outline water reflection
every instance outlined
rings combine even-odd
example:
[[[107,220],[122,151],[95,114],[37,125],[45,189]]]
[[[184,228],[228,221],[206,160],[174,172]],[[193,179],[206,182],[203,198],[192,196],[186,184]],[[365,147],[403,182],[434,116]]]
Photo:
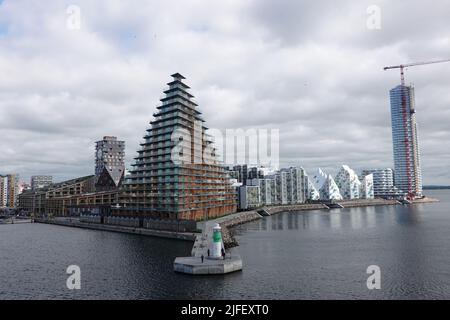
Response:
[[[413,206],[375,206],[371,207],[342,209],[335,209],[328,211],[313,211],[287,212],[263,218],[256,227],[258,230],[267,231],[269,227],[271,231],[297,230],[301,229],[306,230],[315,230],[330,229],[335,230],[348,229],[357,230],[369,228],[375,228],[379,225],[413,225],[420,222],[420,209]]]
[[[341,217],[342,215],[337,213],[334,213],[330,214],[330,220],[331,228],[334,229],[340,229],[341,227]]]
[[[419,211],[417,207],[413,206],[403,206],[399,208],[401,209],[396,210],[395,219],[396,217],[396,222],[401,225],[414,225],[420,222],[420,220]]]

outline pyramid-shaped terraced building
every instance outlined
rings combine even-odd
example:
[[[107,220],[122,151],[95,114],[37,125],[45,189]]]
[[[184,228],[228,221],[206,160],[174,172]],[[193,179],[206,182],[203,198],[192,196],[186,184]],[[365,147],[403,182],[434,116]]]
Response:
[[[124,183],[121,211],[126,214],[162,218],[184,220],[202,220],[222,216],[236,212],[236,193],[223,166],[217,160],[211,136],[207,135],[207,128],[189,90],[191,88],[182,81],[186,78],[177,73],[172,75],[173,80],[168,83],[168,88],[164,91],[165,97],[161,99],[161,103],[148,130],[131,170]]]

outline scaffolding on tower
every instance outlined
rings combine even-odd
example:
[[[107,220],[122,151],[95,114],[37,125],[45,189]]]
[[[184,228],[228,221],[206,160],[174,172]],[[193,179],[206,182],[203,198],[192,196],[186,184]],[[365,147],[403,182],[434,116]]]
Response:
[[[410,107],[409,114],[407,108],[407,100],[405,78],[405,69],[409,67],[441,63],[450,62],[450,58],[445,60],[441,60],[406,64],[385,67],[383,70],[400,69],[401,83],[401,97],[403,124],[405,137],[404,138],[406,158],[406,170],[408,187],[407,194],[408,199],[414,199],[418,193],[413,188],[411,173],[411,164],[412,162],[415,172],[415,186],[417,189],[418,183],[418,177],[417,173],[418,169],[418,145],[416,136],[413,129],[416,125],[414,115],[416,111],[411,95],[413,90],[410,91],[410,100],[409,105]],[[410,124],[411,128],[408,128],[408,119],[410,119]],[[409,151],[412,144],[412,156]],[[411,140],[409,136],[409,131],[411,131]]]

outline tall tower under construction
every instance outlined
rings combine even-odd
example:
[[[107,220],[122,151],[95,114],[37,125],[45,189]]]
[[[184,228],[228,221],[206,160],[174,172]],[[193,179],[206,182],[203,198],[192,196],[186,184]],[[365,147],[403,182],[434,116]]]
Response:
[[[394,177],[396,187],[403,191],[410,197],[422,197],[422,179],[416,119],[414,90],[413,86],[400,85],[390,90],[391,118],[392,127],[393,149],[395,170]]]
[[[125,180],[120,211],[124,214],[170,219],[185,220],[200,220],[227,215],[236,211],[236,193],[223,166],[217,160],[216,153],[211,136],[207,134],[207,128],[190,91],[190,87],[183,82],[184,78],[180,73],[172,74],[173,80],[168,85],[157,111],[154,115],[154,120],[150,122],[151,126],[148,130],[131,170]]]

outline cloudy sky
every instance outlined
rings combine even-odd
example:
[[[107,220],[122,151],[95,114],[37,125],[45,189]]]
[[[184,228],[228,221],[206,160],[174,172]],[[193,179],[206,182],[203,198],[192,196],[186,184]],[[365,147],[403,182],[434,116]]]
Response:
[[[178,71],[185,76],[210,128],[280,128],[280,158],[282,165],[302,165],[309,171],[321,167],[333,173],[343,162],[354,168],[393,166],[388,91],[399,82],[398,70],[386,72],[381,67],[408,62],[450,58],[450,5],[447,0],[430,1],[319,1],[281,0],[273,1],[251,0],[222,1],[58,0],[2,0],[0,7],[0,173],[17,172],[26,180],[33,174],[52,174],[58,180],[90,174],[94,172],[94,142],[105,135],[115,135],[127,142],[127,166],[131,162],[171,74]],[[424,184],[450,184],[450,63],[412,68],[407,71],[407,81],[415,83]],[[373,18],[367,10],[373,4],[381,9],[380,30]],[[80,10],[80,29],[76,28],[69,5],[76,5]]]

